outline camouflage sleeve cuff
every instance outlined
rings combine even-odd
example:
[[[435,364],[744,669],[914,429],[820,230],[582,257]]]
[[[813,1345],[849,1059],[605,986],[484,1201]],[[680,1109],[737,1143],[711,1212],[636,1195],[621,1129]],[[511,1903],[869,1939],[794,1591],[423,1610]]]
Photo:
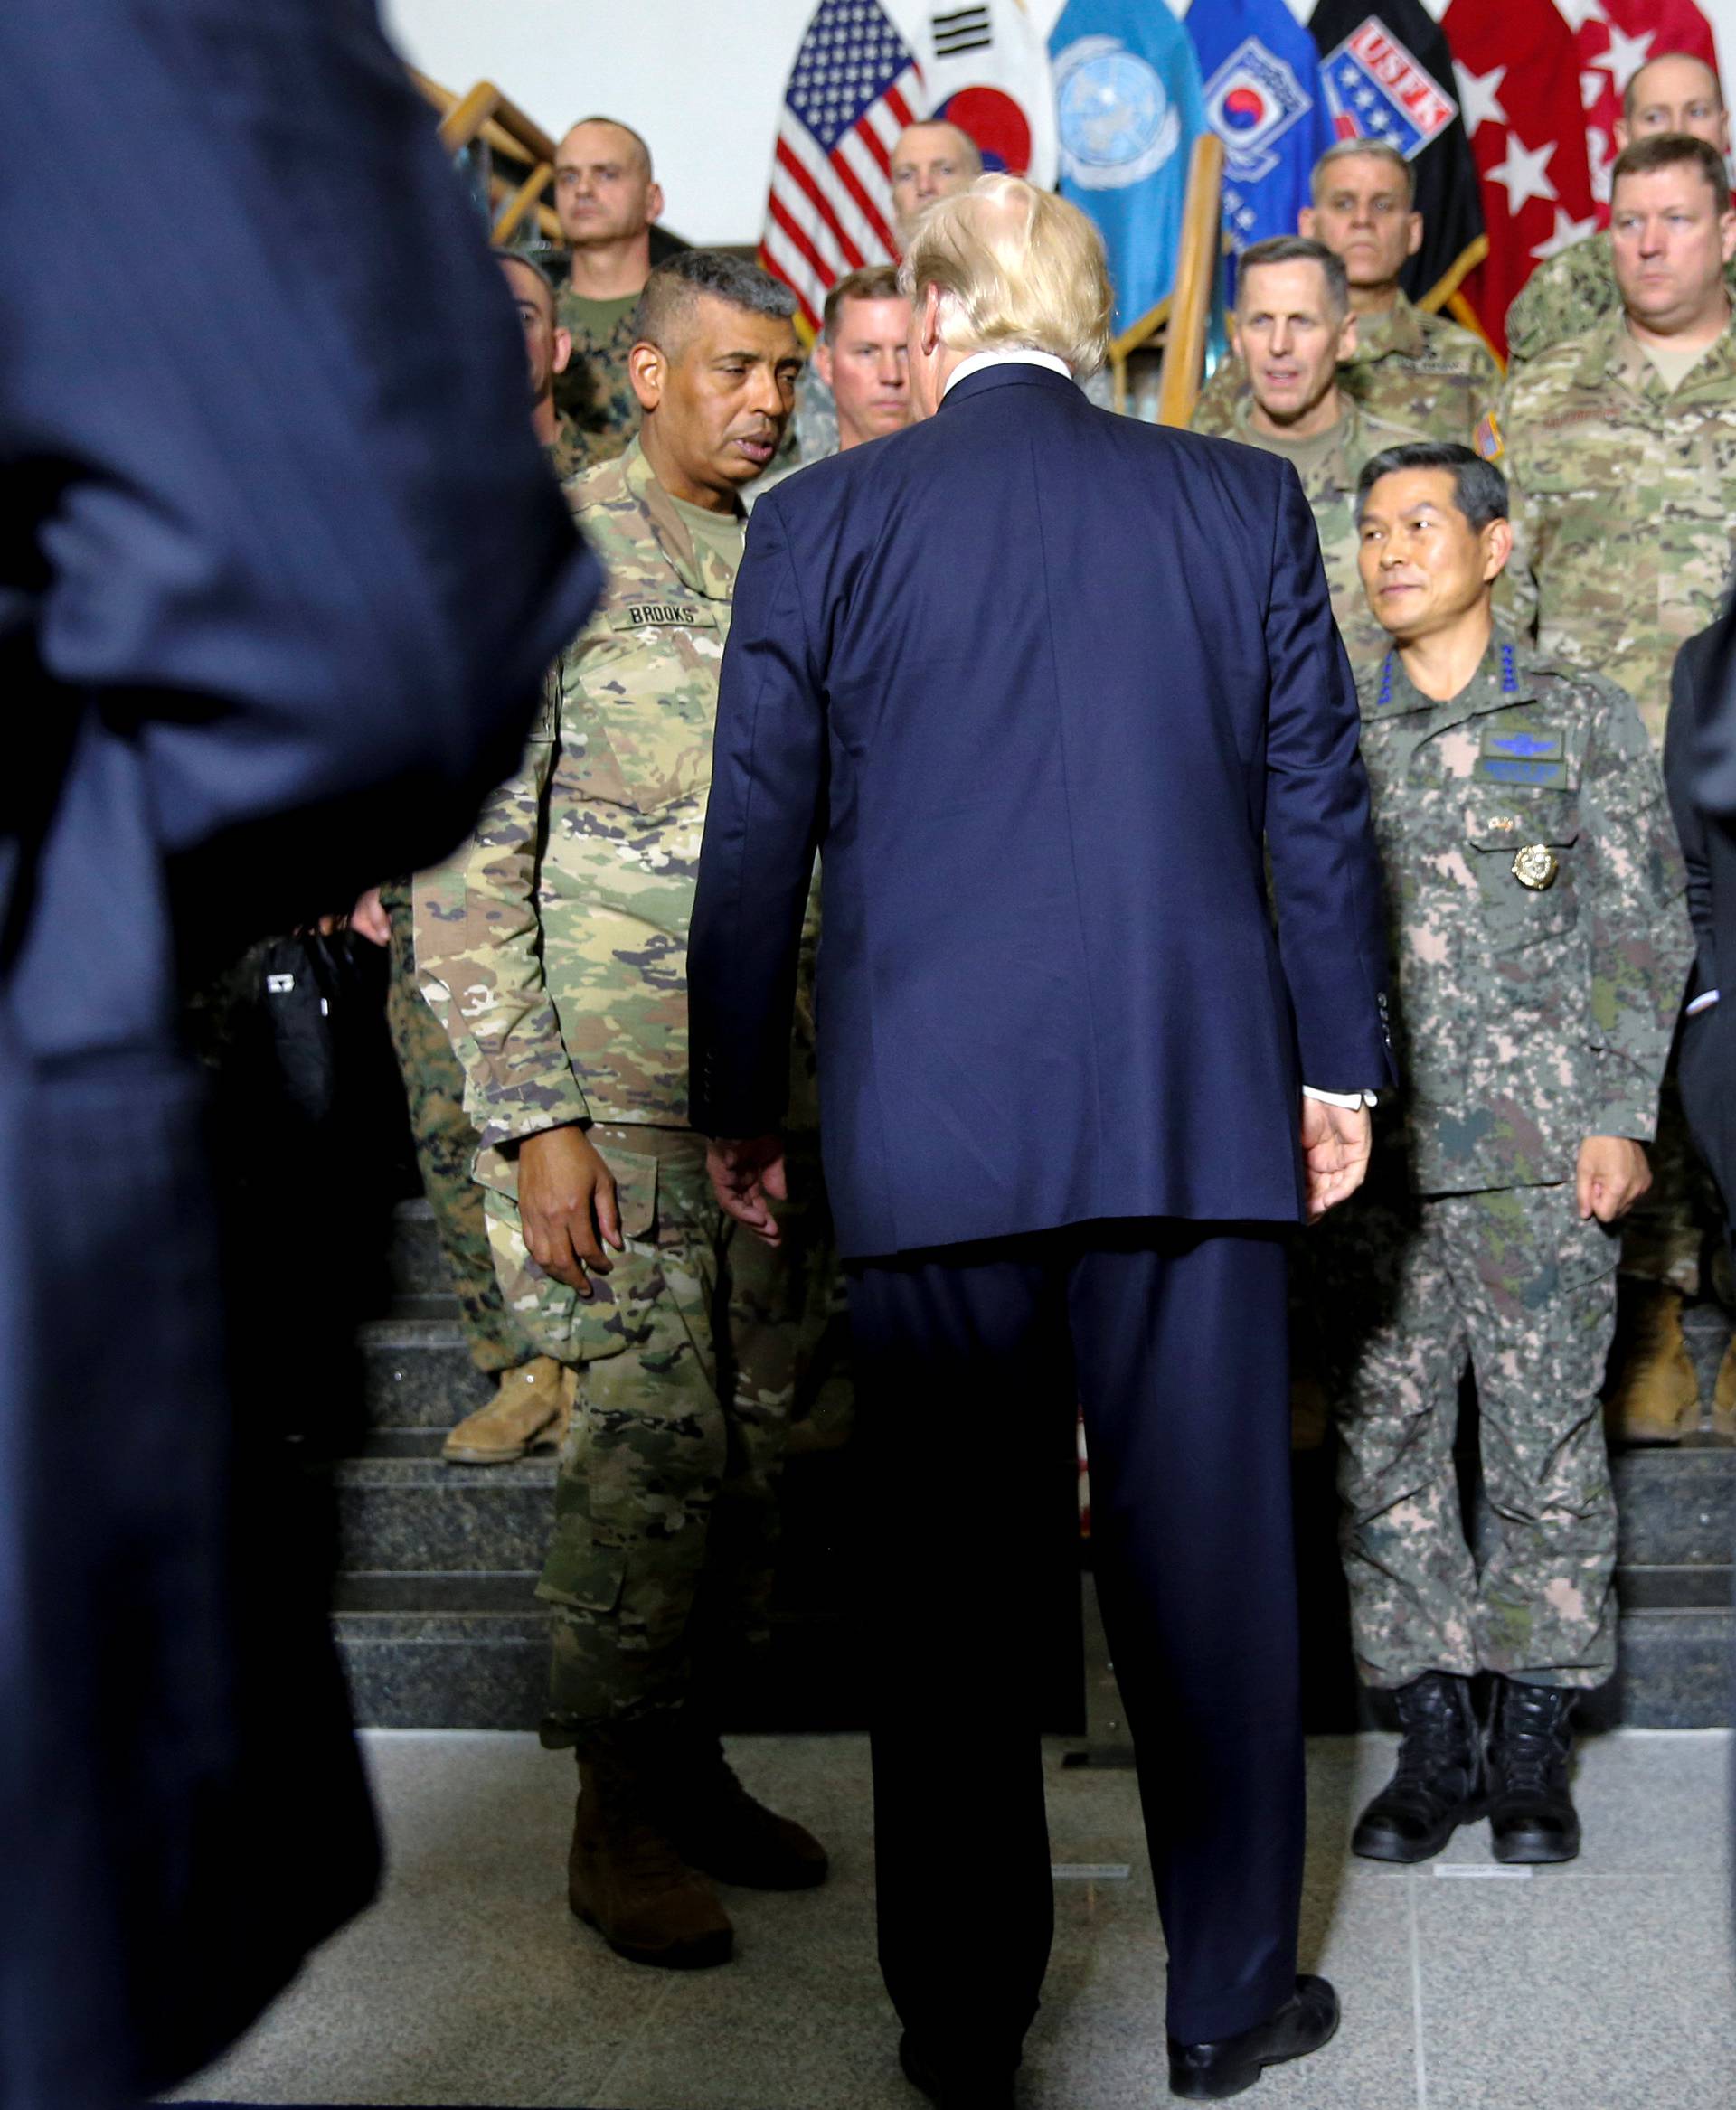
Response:
[[[1589,1117],[1587,1134],[1626,1138],[1649,1144],[1655,1137],[1657,1123],[1656,1097],[1654,1094],[1650,1098],[1636,1098],[1605,1102],[1595,1108]]]
[[[591,1118],[586,1097],[574,1080],[567,1089],[552,1093],[539,1091],[535,1104],[491,1102],[470,1108],[483,1147],[499,1148],[560,1126],[590,1122]]]

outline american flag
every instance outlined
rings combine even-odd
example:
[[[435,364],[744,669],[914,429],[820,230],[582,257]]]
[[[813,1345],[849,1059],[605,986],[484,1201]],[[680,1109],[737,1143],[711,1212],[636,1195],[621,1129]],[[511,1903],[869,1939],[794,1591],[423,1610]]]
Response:
[[[826,294],[840,276],[896,257],[890,174],[892,147],[923,103],[920,69],[876,0],[823,0],[805,33],[788,87],[778,130],[760,259],[767,270],[793,288],[809,327],[818,330]]]

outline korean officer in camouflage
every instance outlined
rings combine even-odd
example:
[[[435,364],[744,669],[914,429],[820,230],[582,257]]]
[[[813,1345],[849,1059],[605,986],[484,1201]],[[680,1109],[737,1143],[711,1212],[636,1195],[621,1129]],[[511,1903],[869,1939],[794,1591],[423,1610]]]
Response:
[[[1554,344],[1583,336],[1622,308],[1622,297],[1616,279],[1611,232],[1606,229],[1589,232],[1539,263],[1510,306],[1505,320],[1510,373]],[[1623,115],[1613,128],[1618,154],[1633,141],[1666,132],[1685,134],[1706,140],[1722,155],[1729,155],[1729,123],[1716,72],[1700,57],[1680,52],[1656,55],[1633,74],[1625,91]],[[1736,262],[1725,266],[1726,286],[1736,286]]]
[[[1434,444],[1397,448],[1365,465],[1359,491],[1363,579],[1393,650],[1359,677],[1363,744],[1388,893],[1401,1093],[1377,1117],[1376,1157],[1363,1201],[1310,1240],[1307,1255],[1340,1429],[1344,1547],[1358,1668],[1368,1684],[1392,1692],[1403,1734],[1395,1777],[1360,1817],[1352,1846],[1370,1859],[1419,1861],[1487,1807],[1496,1859],[1526,1863],[1572,1859],[1580,1830],[1568,1786],[1574,1696],[1608,1680],[1614,1665],[1616,1516],[1597,1394],[1614,1324],[1618,1221],[1645,1188],[1657,1097],[1691,949],[1683,868],[1656,762],[1632,702],[1612,683],[1507,641],[1493,626],[1492,586],[1512,547],[1502,474],[1466,448]],[[1494,1543],[1479,1565],[1459,1512],[1453,1453],[1459,1382],[1474,1374]],[[1486,1745],[1473,1707],[1470,1679],[1490,1672],[1495,1695]]]
[[[1736,227],[1722,155],[1703,139],[1671,133],[1637,140],[1615,162],[1611,237],[1622,307],[1578,342],[1554,345],[1512,377],[1503,421],[1520,540],[1533,578],[1540,647],[1555,662],[1603,674],[1632,695],[1656,749],[1662,747],[1673,660],[1683,641],[1712,620],[1736,551],[1736,336],[1722,271],[1736,249]],[[1610,1432],[1628,1440],[1674,1442],[1698,1417],[1700,1394],[1680,1323],[1683,1298],[1700,1290],[1703,1250],[1721,1237],[1719,1211],[1694,1158],[1671,1078],[1666,1084],[1654,1161],[1655,1188],[1630,1224],[1625,1246],[1623,1333],[1609,1388]]]
[[[560,1465],[553,1538],[539,1591],[553,1610],[552,1693],[544,1742],[576,1748],[582,1779],[569,1875],[572,1908],[636,1961],[684,1967],[725,1960],[732,1932],[711,1879],[788,1889],[822,1880],[826,1858],[806,1831],[754,1804],[725,1766],[707,1707],[723,1649],[765,1615],[778,1466],[802,1352],[819,1200],[793,1201],[782,1248],[731,1237],[705,1176],[705,1142],[687,1128],[685,942],[709,784],[717,684],[743,531],[737,491],[770,461],[788,421],[799,356],[789,293],[753,266],[714,252],[684,251],[651,274],[639,311],[631,369],[643,423],[625,453],[568,487],[579,518],[609,577],[605,596],[561,665],[559,685],[519,771],[483,809],[469,851],[417,889],[417,966],[425,995],[446,1022],[464,1067],[496,1263],[510,1307],[544,1351],[581,1371],[572,1430]]]
[[[628,375],[637,301],[651,270],[651,229],[664,205],[646,143],[633,128],[607,118],[589,118],[573,126],[558,145],[554,167],[554,207],[569,252],[568,277],[559,294],[558,325],[570,334],[573,355],[556,383],[556,406],[577,430],[586,465],[621,454],[639,422],[639,403]]]
[[[1362,410],[1395,428],[1478,447],[1490,459],[1498,457],[1501,439],[1492,416],[1499,391],[1499,369],[1490,350],[1474,333],[1410,303],[1399,286],[1402,265],[1420,246],[1424,222],[1414,208],[1414,177],[1410,165],[1395,149],[1380,141],[1356,137],[1328,148],[1313,172],[1313,204],[1299,214],[1299,231],[1332,250],[1344,263],[1356,332],[1340,369],[1344,391]],[[1195,431],[1232,438],[1236,408],[1249,392],[1247,373],[1233,357],[1222,363],[1203,390],[1192,421]]]
[[[1353,353],[1358,322],[1349,312],[1349,288],[1344,262],[1332,250],[1307,237],[1290,235],[1251,244],[1240,259],[1235,307],[1230,324],[1231,344],[1249,381],[1249,391],[1235,402],[1227,436],[1288,459],[1297,471],[1318,532],[1335,617],[1354,668],[1384,655],[1388,637],[1370,611],[1359,575],[1355,494],[1361,468],[1373,454],[1424,436],[1385,422],[1363,409],[1341,384],[1342,364]]]

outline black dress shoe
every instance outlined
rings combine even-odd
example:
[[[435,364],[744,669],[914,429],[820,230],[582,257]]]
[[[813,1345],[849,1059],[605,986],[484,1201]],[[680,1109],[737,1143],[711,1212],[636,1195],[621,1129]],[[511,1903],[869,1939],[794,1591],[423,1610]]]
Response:
[[[945,2074],[906,2032],[900,2039],[899,2061],[907,2078],[942,2110],[1014,2110],[1011,2066],[969,2073],[950,2067]]]
[[[1441,1851],[1458,1826],[1483,1816],[1486,1805],[1479,1731],[1468,1679],[1440,1672],[1427,1672],[1394,1691],[1402,1734],[1394,1776],[1363,1813],[1353,1833],[1352,1851],[1361,1857],[1403,1863],[1419,1862]]]
[[[1210,2043],[1183,2044],[1172,2037],[1169,2040],[1170,2089],[1175,2096],[1189,2099],[1224,2100],[1253,2086],[1266,2066],[1303,2057],[1323,2047],[1334,2036],[1339,2021],[1339,2003],[1332,1985],[1321,1977],[1299,1974],[1295,1994],[1268,2021],[1229,2038]]]
[[[1571,1860],[1580,1851],[1580,1827],[1568,1783],[1572,1742],[1569,1719],[1577,1695],[1570,1689],[1524,1684],[1500,1677],[1496,1691],[1488,1756],[1491,1829],[1495,1859],[1506,1863],[1542,1864]]]

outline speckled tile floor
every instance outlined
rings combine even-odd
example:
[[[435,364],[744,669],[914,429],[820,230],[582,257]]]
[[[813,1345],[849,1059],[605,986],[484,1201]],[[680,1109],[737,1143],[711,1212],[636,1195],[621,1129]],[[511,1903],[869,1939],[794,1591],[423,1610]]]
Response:
[[[392,1870],[380,1903],[324,1950],[242,2046],[182,2091],[184,2098],[269,2104],[561,2105],[584,2110],[923,2110],[894,2066],[896,2032],[874,1970],[866,1742],[855,1737],[741,1738],[731,1752],[750,1786],[816,1827],[834,1851],[835,1878],[822,1891],[784,1898],[731,1892],[739,1955],[729,1968],[689,1976],[655,1974],[618,1960],[568,1914],[562,1895],[571,1769],[525,1736],[377,1731],[365,1738],[389,1832]],[[1310,1747],[1311,1816],[1303,1962],[1335,1979],[1345,2010],[1339,2037],[1315,2058],[1267,2073],[1249,2104],[1296,2110],[1725,2110],[1736,2104],[1736,1973],[1732,1973],[1725,1832],[1731,1753],[1728,1733],[1624,1731],[1587,1741],[1578,1778],[1587,1850],[1570,1869],[1494,1875],[1484,1826],[1460,1835],[1440,1862],[1409,1871],[1350,1860],[1344,1844],[1354,1811],[1388,1772],[1390,1738],[1321,1738]],[[1019,2086],[1023,2110],[1152,2110],[1164,2102],[1163,1965],[1129,1773],[1062,1768],[1059,1744],[1051,1752],[1051,1823],[1057,1861],[1130,1864],[1127,1879],[1061,1881],[1054,1959]],[[936,1870],[936,1910],[955,1912],[967,1939],[973,1842],[962,1835],[958,1866]]]

